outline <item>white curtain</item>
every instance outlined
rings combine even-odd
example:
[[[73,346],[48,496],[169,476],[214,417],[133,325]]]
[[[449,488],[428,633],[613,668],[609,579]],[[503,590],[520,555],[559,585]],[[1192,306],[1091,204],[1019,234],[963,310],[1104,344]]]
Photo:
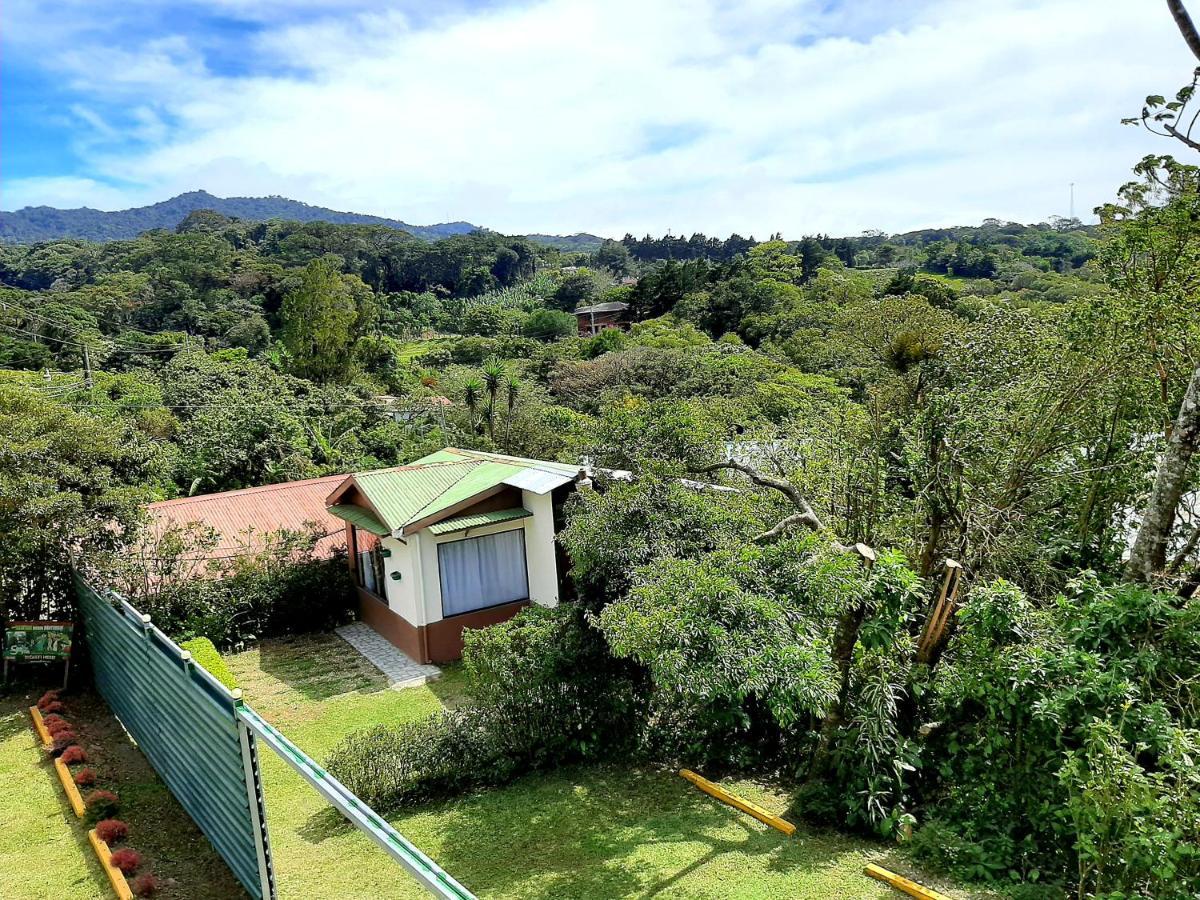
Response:
[[[523,528],[490,535],[440,544],[438,548],[443,616],[449,616],[529,598]]]

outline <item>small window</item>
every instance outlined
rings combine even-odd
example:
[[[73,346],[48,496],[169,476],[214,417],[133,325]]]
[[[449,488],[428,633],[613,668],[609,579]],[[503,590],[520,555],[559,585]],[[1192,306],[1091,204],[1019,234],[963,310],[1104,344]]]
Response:
[[[443,615],[447,617],[529,598],[523,528],[490,535],[439,544],[438,549]]]
[[[357,553],[357,565],[356,570],[359,585],[368,591],[381,597],[385,596],[384,575],[384,565],[380,537],[355,527],[355,546]]]

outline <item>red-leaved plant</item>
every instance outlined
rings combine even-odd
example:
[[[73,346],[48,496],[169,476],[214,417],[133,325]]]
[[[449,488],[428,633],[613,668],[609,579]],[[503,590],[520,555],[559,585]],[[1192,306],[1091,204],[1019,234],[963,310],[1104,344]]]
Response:
[[[47,711],[46,707],[55,702],[59,701],[59,691],[55,690],[48,690],[40,697],[36,704],[39,710],[44,712]]]
[[[89,787],[95,784],[96,780],[96,774],[92,768],[85,768],[74,774],[74,781],[77,786],[82,787]]]
[[[63,703],[57,700],[48,703],[40,709],[43,713],[54,714],[61,714],[66,711]]]
[[[129,875],[136,871],[141,864],[141,855],[136,851],[129,848],[123,848],[112,853],[111,858],[111,864],[125,874]]]
[[[75,744],[72,744],[64,749],[59,758],[67,765],[74,765],[86,762],[87,757],[83,748]]]
[[[87,812],[88,819],[93,822],[114,817],[119,807],[119,799],[115,793],[101,789],[90,791],[84,798],[84,802]]]
[[[51,726],[47,726],[47,730],[51,737],[55,738],[64,731],[69,732],[74,732],[73,726],[65,720],[60,719]]]
[[[65,726],[70,727],[66,719],[57,714],[48,714],[43,717],[43,723],[48,731],[52,731],[60,727]]]
[[[54,737],[51,750],[52,755],[59,756],[69,747],[76,744],[77,740],[77,735],[72,731],[68,730],[64,730],[56,733]]]
[[[157,878],[149,872],[136,877],[131,884],[131,888],[134,894],[139,897],[149,897],[155,894],[159,888],[159,884]]]
[[[96,834],[104,843],[112,845],[125,839],[128,834],[128,825],[119,819],[105,819],[98,822],[95,827]]]

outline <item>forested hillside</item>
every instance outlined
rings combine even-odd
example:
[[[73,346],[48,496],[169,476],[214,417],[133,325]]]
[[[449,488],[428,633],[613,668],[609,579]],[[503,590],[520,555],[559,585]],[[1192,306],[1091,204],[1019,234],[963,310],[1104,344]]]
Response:
[[[564,539],[578,603],[513,620],[527,638],[502,651],[529,654],[496,675],[494,705],[428,726],[473,748],[458,775],[408,748],[402,786],[350,785],[383,807],[555,762],[625,753],[729,769],[781,772],[796,784],[796,814],[827,824],[902,837],[915,822],[914,851],[940,866],[991,883],[1168,897],[1200,889],[1200,809],[1196,789],[1200,623],[1196,603],[1200,533],[1185,511],[1168,519],[1153,577],[1130,576],[1124,560],[1155,485],[1156,458],[1179,436],[1177,416],[1200,352],[1200,172],[1154,158],[1102,214],[1102,225],[1005,223],[853,238],[631,237],[576,251],[479,231],[429,243],[385,225],[239,221],[199,211],[175,228],[102,243],[65,239],[0,249],[0,587],[10,613],[30,617],[61,603],[69,557],[96,566],[134,536],[144,501],[397,464],[448,444],[633,470],[633,482],[605,482],[571,502]],[[533,685],[551,669],[561,707],[534,729],[499,735],[507,671]],[[962,610],[943,631],[926,636],[926,618],[949,558],[963,565]],[[628,303],[633,327],[579,339],[572,310],[593,301]],[[338,757],[352,783],[354,748]],[[486,755],[503,744],[507,767]],[[697,490],[696,480],[736,491]]]
[[[59,209],[45,206],[24,208],[16,211],[0,211],[0,241],[18,243],[71,238],[99,241],[132,239],[143,232],[155,229],[173,229],[193,212],[205,210],[250,222],[277,220],[339,224],[377,225],[405,231],[416,237],[431,240],[474,231],[479,227],[463,221],[421,226],[376,216],[331,210],[280,197],[217,197],[203,190],[188,192],[148,206],[109,212],[89,208]]]

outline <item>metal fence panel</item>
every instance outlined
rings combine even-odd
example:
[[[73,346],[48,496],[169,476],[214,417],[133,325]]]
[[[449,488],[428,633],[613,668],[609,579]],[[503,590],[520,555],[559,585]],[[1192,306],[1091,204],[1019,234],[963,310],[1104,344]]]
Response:
[[[253,898],[273,898],[274,885],[253,733],[238,729],[237,698],[129,604],[122,601],[120,611],[76,575],[76,589],[97,688],[156,771]]]

